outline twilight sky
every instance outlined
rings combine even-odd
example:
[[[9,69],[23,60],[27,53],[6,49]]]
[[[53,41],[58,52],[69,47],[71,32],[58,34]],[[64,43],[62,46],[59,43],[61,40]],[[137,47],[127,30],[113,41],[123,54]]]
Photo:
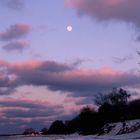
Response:
[[[111,90],[114,87],[122,87],[133,91],[139,92],[140,86],[139,64],[140,38],[140,0],[0,0],[0,84],[0,134],[21,132],[26,128],[32,127],[38,129],[49,126],[51,122],[57,119],[67,120],[77,115],[78,111],[85,105],[93,105],[93,97],[100,92]],[[67,29],[68,24],[72,26],[73,30],[69,33]],[[140,94],[134,94],[132,98],[138,98]]]

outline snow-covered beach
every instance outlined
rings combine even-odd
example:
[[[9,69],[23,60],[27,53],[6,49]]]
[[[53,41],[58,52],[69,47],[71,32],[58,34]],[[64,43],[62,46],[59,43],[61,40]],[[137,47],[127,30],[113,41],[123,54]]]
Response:
[[[78,134],[68,135],[55,135],[39,136],[31,137],[23,136],[5,137],[0,137],[0,139],[5,140],[37,140],[140,140],[140,120],[129,120],[131,121],[126,121],[124,126],[124,122],[121,122],[109,124],[105,126],[104,127],[104,134],[100,135],[93,135],[83,136]],[[108,132],[108,130],[107,130],[109,127],[113,128]],[[114,127],[110,127],[112,126]]]

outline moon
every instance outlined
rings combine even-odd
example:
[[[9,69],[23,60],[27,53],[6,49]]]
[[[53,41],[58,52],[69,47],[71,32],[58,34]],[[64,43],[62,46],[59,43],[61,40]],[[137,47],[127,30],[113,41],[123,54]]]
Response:
[[[73,30],[72,26],[70,25],[68,26],[67,27],[67,31],[70,32]]]

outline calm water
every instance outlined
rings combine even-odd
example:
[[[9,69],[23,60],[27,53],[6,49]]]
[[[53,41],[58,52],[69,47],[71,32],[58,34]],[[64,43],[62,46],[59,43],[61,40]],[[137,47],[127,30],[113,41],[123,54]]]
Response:
[[[84,137],[86,136],[50,136],[36,137],[22,137],[19,136],[15,137],[0,137],[0,140],[91,140],[95,139],[90,136]]]

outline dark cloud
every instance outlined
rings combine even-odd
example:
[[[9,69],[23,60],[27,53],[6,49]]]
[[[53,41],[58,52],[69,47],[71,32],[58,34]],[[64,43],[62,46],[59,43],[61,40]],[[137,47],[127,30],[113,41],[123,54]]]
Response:
[[[14,93],[16,90],[12,87],[0,87],[0,95],[8,95]]]
[[[30,30],[30,25],[29,25],[25,23],[18,23],[14,25],[11,25],[6,31],[0,32],[0,40],[7,41],[14,40],[12,39],[17,39],[21,37],[23,37],[28,34],[29,34]]]
[[[133,23],[137,26],[140,26],[140,15],[138,13],[140,10],[140,1],[136,0],[117,0],[105,0],[107,1],[101,0],[97,0],[99,1],[93,0],[66,0],[66,3],[71,7],[75,8],[82,14],[86,14],[93,17],[94,18],[96,18],[101,21],[104,20],[119,20],[127,22]]]
[[[54,83],[48,87],[52,90],[68,91],[73,93],[74,96],[93,96],[100,91],[102,91],[110,89],[114,87],[119,87],[135,85],[135,84],[140,82],[140,78],[135,75],[130,73],[124,73],[120,74],[114,73],[113,75],[111,74],[99,74],[101,73],[92,74],[92,73],[87,76],[84,76],[84,74],[80,74],[80,70],[78,75],[73,75],[73,77],[68,77],[64,75],[63,80],[62,80],[56,84]],[[55,78],[58,80],[59,78],[60,77]]]
[[[51,122],[55,119],[57,119],[57,117],[64,116],[64,108],[61,106],[50,105],[49,103],[45,102],[38,102],[27,99],[18,99],[18,100],[10,98],[6,98],[4,99],[0,99],[0,105],[1,109],[0,112],[1,116],[0,121],[1,121],[0,126],[0,134],[9,133],[13,133],[24,132],[22,131],[26,128],[34,127],[33,128],[41,129],[41,128],[49,126]],[[2,131],[5,130],[7,131]]]
[[[0,76],[0,87],[4,87],[9,85],[9,81],[10,81],[7,75],[4,74],[6,73],[1,73]]]
[[[47,110],[48,113],[49,111],[48,115],[49,113],[49,116],[51,111],[52,113],[51,112],[52,116],[54,111],[55,112],[62,110],[63,108],[60,106],[55,106],[48,104],[50,103],[44,102],[37,102],[27,99],[23,99],[15,100],[11,98],[6,98],[8,99],[0,99],[0,106],[3,107],[14,107],[12,108],[16,107],[28,109],[28,111],[33,110],[33,111],[38,110]],[[18,112],[20,109],[15,110]]]
[[[0,5],[3,6],[4,6],[10,9],[15,10],[21,10],[22,9],[24,5],[23,0],[0,0]]]
[[[71,65],[58,63],[54,61],[46,61],[42,62],[42,63],[37,69],[39,68],[40,70],[46,72],[47,71],[48,72],[52,72],[50,73],[55,72],[53,73],[57,72],[56,73],[62,72],[69,71],[74,69]]]
[[[17,41],[11,42],[1,47],[4,49],[4,50],[10,52],[11,51],[15,51],[22,52],[23,50],[28,48],[30,44],[29,41],[21,40]]]
[[[80,65],[87,60],[81,59],[77,58],[79,59],[77,59],[73,62],[72,63],[73,66],[76,67]]]
[[[18,134],[23,132],[25,129],[29,128],[33,128],[38,131],[40,131],[42,128],[47,127],[50,125],[50,119],[48,122],[47,119],[43,118],[42,120],[42,118],[34,119],[30,119],[26,118],[28,119],[16,118],[9,118],[3,117],[5,118],[0,118],[0,134],[15,134],[19,133]]]
[[[110,89],[113,87],[133,86],[134,85],[140,83],[140,79],[139,75],[138,75],[133,72],[126,72],[116,71],[110,68],[90,69],[89,70],[80,68],[81,69],[74,68],[73,66],[59,63],[51,61],[28,61],[30,62],[19,63],[15,63],[1,62],[0,64],[1,66],[5,66],[6,68],[7,73],[11,75],[16,75],[16,76],[15,80],[9,82],[9,86],[31,85],[38,86],[47,86],[50,90],[61,91],[71,92],[76,96],[92,96],[96,93],[100,91]]]
[[[25,128],[28,123],[26,121],[22,120],[15,120],[17,119],[13,120],[15,119],[11,120],[10,118],[4,118],[6,117],[2,118],[1,116],[0,120],[1,124],[0,122],[0,134],[13,134],[22,133]]]
[[[62,119],[66,120],[68,117],[68,113],[70,116],[74,116],[75,112],[79,112],[77,110],[84,105],[92,103],[93,98],[95,94],[102,90],[107,90],[113,87],[132,86],[138,85],[140,83],[140,79],[139,75],[138,75],[133,72],[128,72],[116,71],[110,68],[90,69],[74,68],[73,65],[64,64],[53,61],[38,61],[32,60],[34,61],[18,62],[9,62],[0,60],[0,65],[0,89],[7,90],[11,88],[16,89],[16,88],[24,85],[43,86],[47,87],[51,90],[60,91],[64,91],[74,93],[72,97],[65,98],[64,102],[66,106],[60,105],[58,106],[50,104],[46,102],[33,101],[28,99],[14,99],[10,98],[0,99],[0,105],[1,109],[0,112],[1,116],[0,121],[3,121],[0,124],[0,133],[4,133],[2,129],[6,130],[10,132],[19,132],[19,130],[23,130],[28,127],[41,128],[50,124],[53,120],[58,119]],[[80,96],[79,99],[73,96]],[[68,108],[67,106],[71,105],[71,108]],[[15,130],[9,130],[12,128]]]
[[[94,96],[92,97],[84,97],[83,99],[76,102],[76,105],[81,105],[85,107],[86,106],[92,105],[93,107]]]
[[[77,10],[79,15],[87,15],[101,22],[108,21],[120,21],[132,24],[139,30],[140,28],[140,15],[138,14],[140,11],[140,1],[138,0],[65,0],[67,6],[68,6]],[[138,38],[139,40],[139,37]]]
[[[30,54],[31,58],[36,59],[41,58],[41,54],[38,52],[34,50],[30,50],[29,52],[29,56]]]
[[[132,60],[134,58],[130,55],[126,55],[128,56],[120,57],[113,57],[113,61],[116,63],[123,63],[127,61]]]
[[[43,109],[41,108],[37,110],[37,109],[24,110],[18,109],[12,109],[11,111],[11,109],[1,112],[3,113],[5,117],[16,118],[30,118],[34,119],[32,118],[46,117],[46,118],[50,116],[56,115],[58,113],[62,113],[64,112],[56,111],[55,109],[55,112],[53,106],[51,109],[46,107],[46,109]]]

